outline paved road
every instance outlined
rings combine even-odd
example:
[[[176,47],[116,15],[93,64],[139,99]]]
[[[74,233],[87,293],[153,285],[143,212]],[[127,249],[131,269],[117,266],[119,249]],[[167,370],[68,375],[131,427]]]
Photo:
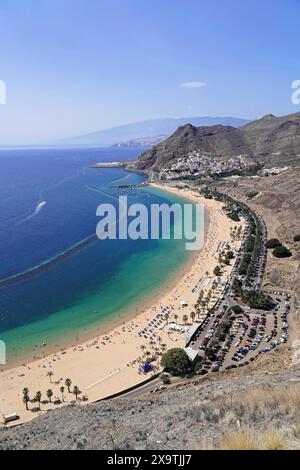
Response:
[[[128,392],[123,394],[117,398],[134,398],[144,394],[149,393],[157,387],[159,387],[162,383],[161,379],[157,378],[152,381],[144,385],[142,385],[134,390]]]
[[[159,378],[157,378],[152,381],[144,385],[142,385],[137,388],[136,389],[129,392],[125,393],[118,397],[119,398],[130,398],[130,399],[139,397],[148,393],[154,392],[155,393],[159,393],[159,391],[154,391],[156,390],[160,387],[162,386],[162,380]],[[183,381],[183,379],[181,378],[172,377],[171,379],[171,383],[172,385]]]

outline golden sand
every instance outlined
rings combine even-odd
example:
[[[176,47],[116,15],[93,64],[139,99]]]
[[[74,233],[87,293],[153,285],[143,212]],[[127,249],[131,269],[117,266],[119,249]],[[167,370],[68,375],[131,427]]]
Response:
[[[139,365],[145,362],[146,353],[150,352],[152,356],[172,347],[184,347],[187,326],[183,320],[183,316],[188,314],[189,320],[187,324],[191,324],[190,314],[199,295],[199,290],[208,291],[214,279],[213,270],[218,263],[218,248],[222,242],[228,242],[233,247],[237,247],[239,243],[231,239],[231,228],[239,224],[230,220],[222,211],[222,204],[213,200],[206,200],[190,191],[181,192],[177,189],[165,186],[161,189],[177,193],[197,203],[204,205],[209,215],[209,219],[204,246],[194,257],[184,274],[167,289],[151,307],[145,309],[113,329],[108,333],[89,340],[80,345],[50,355],[45,358],[0,372],[0,415],[16,412],[20,417],[19,423],[28,421],[49,409],[54,409],[63,405],[41,404],[41,412],[31,412],[37,405],[29,402],[29,412],[22,401],[22,391],[25,386],[29,388],[30,398],[34,397],[37,391],[42,391],[42,400],[47,400],[46,392],[50,387],[53,391],[52,403],[55,399],[63,399],[59,388],[65,385],[65,378],[72,379],[72,389],[76,384],[81,392],[81,398],[84,394],[89,398],[86,403],[100,399],[144,381],[149,375],[142,374],[139,370]],[[66,404],[75,400],[74,394],[64,391],[64,400]],[[170,323],[175,322],[182,327],[181,333],[169,329]],[[159,371],[160,355],[153,364],[153,373]],[[225,281],[229,274],[232,266],[227,266],[221,279]],[[221,287],[212,299],[213,302],[221,291]],[[187,303],[187,308],[180,305],[183,300]],[[196,316],[195,321],[201,321],[201,317]],[[47,374],[50,370],[53,374],[50,378]],[[141,333],[147,326],[147,330],[142,336]],[[169,318],[163,317],[167,311]]]

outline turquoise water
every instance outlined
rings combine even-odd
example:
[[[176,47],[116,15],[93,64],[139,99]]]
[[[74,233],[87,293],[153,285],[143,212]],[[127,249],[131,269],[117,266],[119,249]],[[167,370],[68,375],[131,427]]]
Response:
[[[0,278],[0,339],[6,341],[9,365],[23,358],[41,354],[41,346],[44,341],[48,348],[61,347],[75,340],[79,341],[123,315],[133,312],[168,285],[172,277],[176,277],[191,255],[185,248],[185,240],[113,240],[99,241],[95,236],[97,206],[101,203],[115,201],[120,194],[127,195],[129,202],[141,202],[148,206],[153,203],[187,202],[164,192],[148,188],[120,189],[119,184],[140,183],[146,178],[141,175],[129,174],[120,169],[97,170],[88,168],[88,163],[135,158],[137,151],[103,149],[57,150],[0,152],[1,183],[0,198],[0,250],[1,255]]]

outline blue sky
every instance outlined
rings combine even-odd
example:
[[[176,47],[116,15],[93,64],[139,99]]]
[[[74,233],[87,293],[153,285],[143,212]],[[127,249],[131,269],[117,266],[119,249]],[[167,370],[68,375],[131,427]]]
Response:
[[[0,144],[40,143],[89,132],[116,125],[151,118],[216,115],[256,118],[268,113],[286,114],[300,111],[300,107],[291,103],[291,82],[300,78],[299,20],[300,16],[300,0],[292,0],[62,0],[0,0],[0,80],[5,81],[7,89],[7,104],[0,106]],[[180,86],[190,82],[201,82],[188,86]]]

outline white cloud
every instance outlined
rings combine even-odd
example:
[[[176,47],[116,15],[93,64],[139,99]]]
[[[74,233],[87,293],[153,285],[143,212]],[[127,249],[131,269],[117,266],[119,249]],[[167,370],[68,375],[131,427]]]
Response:
[[[186,88],[193,89],[197,89],[202,88],[207,86],[207,84],[203,82],[197,81],[193,81],[189,82],[185,82],[180,84],[181,87]]]

